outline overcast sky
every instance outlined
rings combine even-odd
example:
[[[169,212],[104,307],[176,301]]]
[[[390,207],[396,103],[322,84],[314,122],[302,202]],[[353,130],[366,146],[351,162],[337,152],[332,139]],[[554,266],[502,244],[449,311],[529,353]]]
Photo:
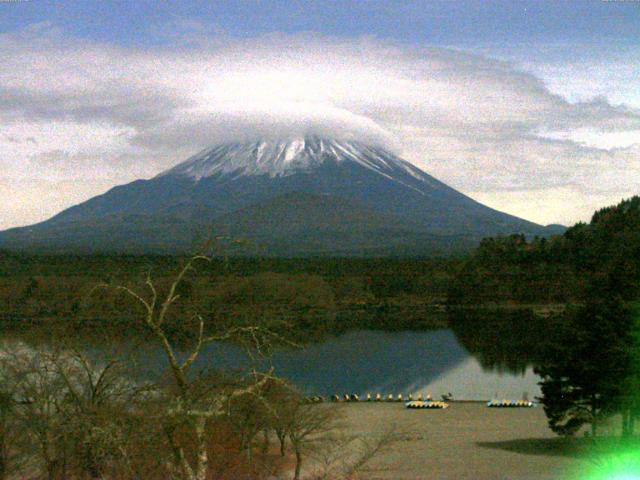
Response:
[[[640,192],[640,0],[516,1],[250,1],[154,2],[0,0],[0,229],[34,223],[121,183],[153,176],[211,143],[257,136],[316,131],[382,143],[442,181],[495,208],[544,224],[588,220],[593,210]]]

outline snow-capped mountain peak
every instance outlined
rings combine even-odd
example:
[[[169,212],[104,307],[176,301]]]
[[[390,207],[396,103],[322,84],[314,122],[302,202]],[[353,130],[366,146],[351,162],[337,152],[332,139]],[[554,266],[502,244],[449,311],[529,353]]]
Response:
[[[423,255],[469,248],[485,237],[520,232],[529,235],[548,235],[549,231],[543,227],[485,207],[381,147],[356,141],[307,136],[279,141],[264,140],[255,142],[222,144],[206,149],[154,178],[118,186],[37,225],[0,232],[0,248],[39,249],[46,251],[85,252],[175,253],[189,251],[205,236],[211,234],[249,240],[238,254],[298,256],[317,255]]]
[[[337,163],[352,162],[389,178],[394,178],[399,171],[421,181],[426,181],[428,176],[414,166],[381,147],[350,140],[338,140],[309,136],[283,140],[261,140],[244,143],[227,143],[214,146],[201,151],[178,165],[157,176],[179,176],[192,178],[197,181],[210,176],[228,176],[233,178],[243,176],[266,175],[273,177],[282,177],[301,172],[311,171],[322,164],[329,161]]]

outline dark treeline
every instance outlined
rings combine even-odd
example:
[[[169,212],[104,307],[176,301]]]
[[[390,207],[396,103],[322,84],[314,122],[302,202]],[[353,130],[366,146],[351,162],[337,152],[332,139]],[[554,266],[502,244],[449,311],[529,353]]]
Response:
[[[640,276],[638,197],[596,212],[590,224],[578,223],[561,236],[528,240],[522,235],[485,239],[477,249],[465,258],[425,259],[376,258],[370,259],[321,258],[291,259],[230,257],[219,256],[199,268],[183,287],[182,299],[205,314],[231,317],[261,315],[295,320],[301,329],[338,332],[357,327],[395,329],[442,326],[442,315],[433,314],[445,303],[451,306],[581,304],[598,279],[608,279],[614,273],[616,283],[608,285],[613,293],[632,299]],[[87,323],[104,315],[116,323],[119,317],[102,305],[97,310],[90,299],[97,284],[141,284],[149,271],[160,282],[171,277],[184,259],[179,257],[107,255],[79,256],[43,256],[0,252],[0,321],[10,324],[27,320],[33,322],[80,320]],[[119,304],[114,298],[111,306]]]
[[[590,223],[579,223],[570,228],[562,235],[550,238],[536,238],[529,242],[521,235],[485,239],[458,271],[451,283],[449,301],[453,304],[522,303],[581,303],[591,295],[592,290],[608,283],[608,295],[618,295],[627,300],[635,299],[640,281],[640,197],[634,197],[615,206],[601,209],[594,214]]]
[[[198,311],[206,318],[215,318],[233,322],[260,319],[283,320],[301,336],[312,339],[327,333],[337,333],[355,328],[399,329],[443,326],[443,317],[439,306],[444,304],[452,275],[460,263],[459,259],[277,259],[218,257],[202,265],[182,284],[176,318],[188,311]],[[115,325],[128,321],[131,314],[130,305],[121,295],[95,290],[100,285],[126,284],[133,287],[143,285],[147,274],[151,274],[162,287],[186,259],[178,257],[159,256],[39,256],[2,252],[0,256],[0,319],[7,328],[24,326],[25,322],[39,325],[51,322],[92,326],[97,322]]]
[[[585,284],[577,264],[572,260],[571,252],[575,246],[568,236],[560,236],[549,239],[536,238],[529,242],[523,235],[514,235],[507,237],[485,239],[460,269],[451,284],[449,295],[449,304],[460,305],[504,304],[542,304],[575,303],[580,297]]]

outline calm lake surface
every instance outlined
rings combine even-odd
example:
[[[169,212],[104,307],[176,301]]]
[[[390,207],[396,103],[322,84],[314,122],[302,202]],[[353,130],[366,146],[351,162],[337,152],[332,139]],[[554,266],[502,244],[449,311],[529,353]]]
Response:
[[[551,327],[529,313],[520,311],[511,313],[487,313],[452,316],[448,322],[453,328],[415,331],[382,331],[358,330],[327,338],[302,348],[276,351],[268,361],[274,368],[276,374],[288,379],[309,395],[324,395],[355,393],[363,397],[368,393],[386,395],[429,393],[435,399],[450,392],[455,399],[473,400],[534,398],[540,395],[539,380],[531,366],[539,352],[538,346]],[[162,352],[156,344],[132,339],[118,342],[115,348],[118,354],[132,354],[138,366],[136,374],[148,378],[156,376],[165,370],[167,364]],[[208,368],[228,370],[241,370],[250,364],[245,352],[239,347],[229,344],[210,344],[204,350],[193,368],[199,369]],[[115,346],[102,343],[91,343],[78,339],[78,343],[98,359],[108,357]],[[38,343],[54,340],[29,340],[19,335],[5,338],[5,343],[22,341],[34,347]]]
[[[290,380],[308,394],[326,395],[356,393],[362,396],[368,393],[387,395],[429,393],[435,398],[450,392],[456,399],[483,400],[494,398],[520,399],[526,394],[530,400],[540,393],[537,383],[539,379],[528,366],[516,372],[503,368],[482,366],[480,362],[463,347],[451,329],[440,330],[388,332],[368,331],[353,331],[299,349],[276,352],[270,360],[277,374]],[[205,349],[195,366],[231,370],[242,368],[249,363],[243,349],[227,344],[213,344]],[[164,366],[164,359],[159,349],[149,345],[136,346],[137,357],[158,369]]]
[[[273,364],[277,372],[309,392],[326,395],[336,393],[357,393],[361,396],[370,393],[390,394],[428,392],[435,398],[450,392],[457,399],[521,398],[525,391],[531,398],[539,393],[538,378],[529,367],[523,374],[486,369],[461,345],[451,330],[416,331],[386,332],[356,331],[307,347],[302,351],[281,352],[273,357]]]

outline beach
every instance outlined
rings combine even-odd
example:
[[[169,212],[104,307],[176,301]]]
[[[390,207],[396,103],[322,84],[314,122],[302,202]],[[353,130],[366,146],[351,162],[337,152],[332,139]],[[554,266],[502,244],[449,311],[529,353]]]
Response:
[[[401,403],[377,403],[359,402],[339,405],[343,415],[343,429],[350,434],[371,438],[386,431],[392,426],[398,433],[398,440],[373,460],[362,478],[375,479],[396,479],[481,480],[514,479],[531,480],[572,479],[587,465],[564,447],[566,444],[548,429],[543,409],[539,406],[532,408],[487,408],[485,403],[453,403],[446,410],[409,410]]]

